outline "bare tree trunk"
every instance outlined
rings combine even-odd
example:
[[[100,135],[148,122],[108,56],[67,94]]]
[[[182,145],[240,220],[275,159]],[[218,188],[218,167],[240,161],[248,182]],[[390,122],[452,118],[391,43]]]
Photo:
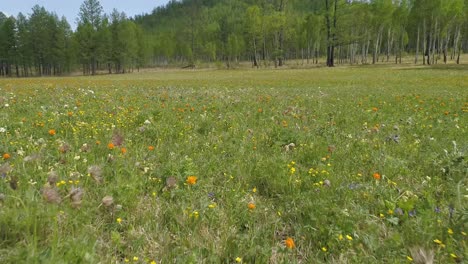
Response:
[[[416,48],[415,60],[415,64],[419,63],[418,62],[419,51],[420,39],[420,26],[418,25],[417,35]]]

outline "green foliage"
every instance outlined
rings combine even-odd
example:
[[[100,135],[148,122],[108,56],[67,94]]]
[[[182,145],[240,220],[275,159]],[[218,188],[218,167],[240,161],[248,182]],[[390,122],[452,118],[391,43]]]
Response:
[[[164,74],[149,72],[131,75],[59,78],[24,78],[0,80],[1,97],[0,134],[0,262],[89,263],[169,263],[270,263],[361,263],[418,261],[423,253],[439,263],[464,262],[467,258],[467,144],[467,80],[464,66],[423,68],[382,66],[372,67],[339,67],[332,71],[326,68],[291,70],[276,69],[236,70],[165,70]],[[295,248],[286,248],[287,237],[294,241]]]

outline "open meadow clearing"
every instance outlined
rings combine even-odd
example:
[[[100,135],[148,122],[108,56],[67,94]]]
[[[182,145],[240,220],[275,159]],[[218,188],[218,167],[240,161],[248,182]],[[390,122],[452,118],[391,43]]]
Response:
[[[411,263],[423,263],[433,258],[436,263],[462,263],[468,261],[468,163],[468,68],[452,65],[435,67],[393,67],[389,66],[267,70],[161,70],[123,75],[109,75],[86,77],[0,79],[0,263]]]

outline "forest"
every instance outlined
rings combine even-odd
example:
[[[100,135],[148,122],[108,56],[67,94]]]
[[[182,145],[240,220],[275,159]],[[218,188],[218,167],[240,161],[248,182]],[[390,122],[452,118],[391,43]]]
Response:
[[[468,0],[181,0],[173,0],[163,7],[157,7],[147,14],[130,17],[115,9],[109,14],[105,14],[98,0],[85,0],[77,13],[77,28],[73,30],[66,18],[37,5],[32,8],[31,13],[7,17],[0,11],[0,76],[15,77],[63,75],[79,72],[85,75],[93,75],[103,73],[124,73],[138,70],[143,67],[179,66],[192,68],[205,62],[228,68],[234,68],[242,62],[250,62],[252,67],[281,67],[291,62],[302,64],[321,64],[332,67],[338,64],[355,64],[402,63],[402,58],[411,58],[411,63],[428,65],[447,63],[461,63],[460,56],[468,47]]]

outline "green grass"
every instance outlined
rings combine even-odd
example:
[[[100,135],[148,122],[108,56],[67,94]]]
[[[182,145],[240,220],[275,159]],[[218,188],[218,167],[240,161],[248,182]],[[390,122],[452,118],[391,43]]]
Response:
[[[0,125],[5,131],[0,133],[1,174],[0,191],[0,263],[11,263],[203,263],[294,263],[404,263],[409,262],[422,263],[424,255],[433,254],[437,263],[463,262],[467,260],[468,204],[467,156],[468,146],[468,77],[465,66],[427,67],[350,67],[285,70],[168,70],[122,75],[82,77],[21,79],[0,79]],[[285,246],[286,237],[294,239],[295,247],[290,249]],[[113,205],[102,204],[104,196],[113,196]],[[194,186],[186,183],[188,176],[197,176]],[[82,198],[70,192],[79,187],[83,192]],[[52,170],[59,179],[47,183]],[[256,204],[254,209],[247,208],[249,203]],[[286,145],[295,144],[288,152]]]

